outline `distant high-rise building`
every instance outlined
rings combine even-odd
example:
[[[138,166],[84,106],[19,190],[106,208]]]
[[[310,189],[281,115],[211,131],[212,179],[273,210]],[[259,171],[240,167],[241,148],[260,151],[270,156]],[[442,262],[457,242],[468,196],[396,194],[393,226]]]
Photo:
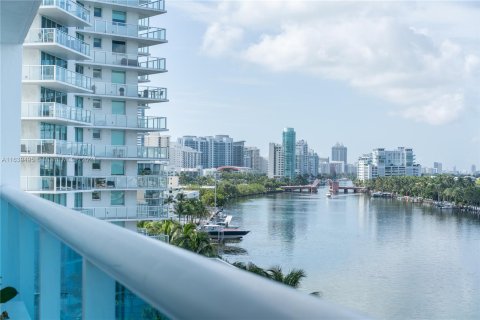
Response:
[[[435,172],[434,173],[438,174],[442,174],[442,163],[438,162],[434,162],[433,166],[435,170],[434,170]]]
[[[332,152],[331,159],[333,161],[343,161],[345,166],[347,165],[347,147],[344,146],[344,145],[337,142],[332,148]]]
[[[145,146],[154,147],[169,148],[170,146],[170,136],[166,135],[163,135],[157,132],[153,132],[146,135],[144,137],[144,144]]]
[[[233,166],[242,167],[246,166],[244,164],[245,141],[236,141],[238,142],[233,142],[232,147],[232,160],[231,165]]]
[[[263,157],[260,157],[260,168],[259,172],[263,174],[267,174],[268,170],[268,167],[269,163],[267,159]]]
[[[367,154],[359,158],[357,172],[358,179],[363,180],[373,179],[377,177],[400,176],[421,176],[421,166],[414,162],[415,157],[411,148],[406,148],[400,147],[396,150],[389,151],[382,148],[374,149],[371,154]]]
[[[308,153],[308,164],[307,173],[308,175],[316,177],[319,173],[319,157],[317,153],[314,150],[310,149]]]
[[[330,173],[330,163],[328,156],[327,158],[319,157],[319,173],[323,175],[329,175]]]
[[[232,166],[233,144],[233,139],[226,135],[217,135],[213,137],[206,137],[208,144],[209,151],[208,160],[208,168],[216,168],[224,166]]]
[[[476,165],[473,164],[471,167],[471,172],[472,174],[476,174],[477,170],[476,169]]]
[[[308,143],[304,140],[300,140],[296,142],[296,166],[295,171],[296,175],[303,175],[308,174],[308,155],[309,150],[308,147]]]
[[[284,177],[284,154],[282,145],[273,143],[270,143],[269,146],[268,172],[268,178],[277,178]]]
[[[282,143],[284,158],[284,176],[291,179],[294,179],[296,175],[296,134],[293,128],[285,128],[283,131],[283,138]]]
[[[189,147],[176,143],[171,143],[169,148],[170,166],[177,169],[194,169],[200,166],[200,156],[201,152]]]
[[[209,145],[207,140],[205,137],[187,136],[183,136],[183,137],[177,139],[178,143],[184,146],[189,147],[200,152],[200,161],[199,165],[203,168],[208,168],[209,163],[208,159],[209,153]]]
[[[244,152],[244,166],[247,167],[251,168],[255,171],[257,172],[261,172],[261,162],[260,151],[258,148],[254,147],[245,147]]]

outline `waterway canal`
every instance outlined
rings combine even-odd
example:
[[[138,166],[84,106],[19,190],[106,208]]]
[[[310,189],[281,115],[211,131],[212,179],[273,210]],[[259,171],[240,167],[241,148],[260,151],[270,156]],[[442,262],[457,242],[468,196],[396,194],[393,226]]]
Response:
[[[245,249],[247,253],[240,255],[224,255],[230,262],[237,261],[252,262],[264,268],[279,264],[286,272],[292,268],[302,268],[307,272],[307,278],[303,280],[301,289],[306,292],[321,291],[324,299],[358,310],[377,319],[480,319],[480,219],[466,214],[456,213],[388,199],[371,199],[365,195],[339,195],[332,199],[325,198],[326,189],[320,189],[318,194],[279,194],[240,200],[228,206],[225,211],[234,217],[232,223],[252,231],[241,241],[230,245]]]

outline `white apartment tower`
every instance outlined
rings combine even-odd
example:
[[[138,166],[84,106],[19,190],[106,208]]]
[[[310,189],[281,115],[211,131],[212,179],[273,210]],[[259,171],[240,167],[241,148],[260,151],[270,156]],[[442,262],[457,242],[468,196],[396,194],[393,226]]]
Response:
[[[284,177],[284,158],[283,147],[281,144],[271,143],[269,145],[268,174],[268,178],[279,178]]]
[[[166,42],[165,30],[151,25],[150,18],[165,13],[164,0],[81,0],[43,0],[24,43],[22,83],[22,123],[21,152],[22,156],[21,185],[23,189],[55,202],[102,219],[116,220],[121,225],[134,228],[136,220],[158,218],[163,216],[161,190],[165,188],[165,181],[159,161],[167,158],[167,148],[147,147],[136,144],[146,132],[166,131],[166,118],[145,116],[145,110],[151,108],[153,104],[167,101],[167,89],[148,85],[150,75],[166,72],[165,59],[150,56],[149,47]]]
[[[359,158],[357,172],[358,179],[363,180],[373,179],[377,177],[402,176],[421,176],[421,166],[415,163],[415,157],[411,148],[398,147],[397,150],[386,150],[382,148],[373,149],[372,153],[364,155]]]

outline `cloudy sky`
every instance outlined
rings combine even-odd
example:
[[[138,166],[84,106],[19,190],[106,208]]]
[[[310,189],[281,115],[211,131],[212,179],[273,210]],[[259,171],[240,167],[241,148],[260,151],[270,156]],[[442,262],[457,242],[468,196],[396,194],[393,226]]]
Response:
[[[480,167],[480,106],[480,2],[434,2],[280,1],[244,1],[166,1],[168,14],[154,18],[154,23],[167,29],[168,44],[151,48],[152,56],[166,57],[169,73],[153,76],[151,84],[168,88],[170,103],[156,104],[149,114],[167,115],[170,136],[228,134],[236,140],[245,140],[247,146],[258,146],[266,157],[269,142],[280,142],[283,127],[293,127],[297,132],[297,139],[305,139],[320,156],[329,156],[331,146],[338,141],[348,146],[349,162],[353,162],[361,155],[376,147],[395,148],[400,145],[413,147],[419,163],[430,168],[434,160],[442,162],[446,168],[469,169],[473,163]]]

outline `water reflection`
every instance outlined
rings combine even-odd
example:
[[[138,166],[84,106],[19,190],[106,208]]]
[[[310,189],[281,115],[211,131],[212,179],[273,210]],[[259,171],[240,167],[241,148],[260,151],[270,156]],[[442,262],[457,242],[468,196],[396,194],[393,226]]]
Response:
[[[340,195],[333,199],[326,199],[324,189],[318,194],[280,194],[243,200],[225,208],[232,216],[235,224],[251,231],[242,241],[228,245],[246,250],[246,254],[227,254],[223,256],[232,261],[252,262],[262,267],[280,265],[284,269],[303,268],[308,274],[301,289],[307,292],[322,290],[324,298],[360,310],[377,318],[400,319],[411,318],[444,319],[448,318],[467,319],[480,318],[480,218],[461,212],[450,212],[389,199],[370,199],[363,195]]]

